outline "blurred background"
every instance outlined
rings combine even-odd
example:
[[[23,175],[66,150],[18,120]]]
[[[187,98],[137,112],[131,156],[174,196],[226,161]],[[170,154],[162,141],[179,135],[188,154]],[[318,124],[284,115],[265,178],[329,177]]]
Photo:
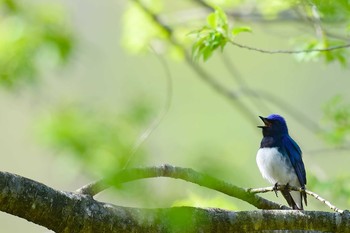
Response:
[[[75,1],[62,0],[42,1],[36,0],[26,1],[2,0],[0,11],[0,169],[38,181],[59,190],[73,191],[88,183],[126,167],[152,166],[166,163],[201,171],[241,187],[264,187],[269,185],[261,176],[255,162],[255,157],[262,137],[261,132],[256,126],[261,124],[258,115],[281,114],[286,118],[290,133],[301,147],[308,178],[307,188],[317,193],[342,209],[349,209],[350,203],[349,139],[350,123],[349,63],[345,51],[332,53],[290,54],[269,54],[239,48],[228,43],[222,52],[216,50],[206,62],[200,59],[194,63],[187,61],[183,49],[189,53],[197,36],[189,33],[206,25],[206,17],[212,11],[201,1]],[[227,1],[208,1],[220,5],[232,15],[229,20],[231,26],[249,26],[253,32],[240,34],[233,39],[237,42],[265,50],[319,48],[320,44],[338,45],[349,40],[348,19],[339,10],[337,15],[328,15],[325,6],[317,5],[299,7],[288,1],[284,4],[278,1]],[[234,210],[250,210],[255,208],[234,198],[183,181],[164,178],[158,178],[127,183],[99,194],[96,199],[120,205],[139,207],[168,207],[174,205],[185,205],[222,208]],[[0,213],[1,232],[48,232],[44,228],[5,213]],[[224,88],[235,93],[235,99],[231,100],[206,82],[196,69],[197,65]],[[146,14],[143,7],[158,15],[158,19],[173,29],[170,33],[161,28]],[[323,205],[310,197],[307,210],[329,210]],[[284,203],[284,199],[273,194],[262,194],[262,196],[276,202]],[[137,143],[148,130],[153,131],[133,152]],[[314,6],[320,11],[325,23],[320,26]],[[319,26],[323,30],[322,38],[316,33]],[[315,21],[310,24],[305,20],[308,16]],[[171,44],[171,40],[177,41],[181,46]]]

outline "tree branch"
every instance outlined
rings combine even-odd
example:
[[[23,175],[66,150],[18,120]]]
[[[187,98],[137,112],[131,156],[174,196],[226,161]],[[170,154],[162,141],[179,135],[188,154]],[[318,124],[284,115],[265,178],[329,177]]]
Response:
[[[0,210],[20,217],[37,224],[41,225],[58,233],[117,232],[190,232],[241,232],[283,230],[308,230],[330,232],[349,232],[350,226],[350,214],[347,210],[342,213],[333,213],[317,211],[273,210],[264,210],[235,212],[219,209],[206,209],[190,207],[182,207],[151,209],[133,208],[117,206],[96,201],[90,196],[68,192],[58,191],[38,182],[16,175],[0,171]]]
[[[114,185],[118,185],[118,184],[142,179],[160,177],[165,177],[184,180],[214,190],[239,199],[245,201],[259,209],[289,209],[288,207],[268,200],[254,194],[243,188],[241,188],[210,176],[196,171],[190,168],[184,168],[168,165],[163,165],[159,166],[142,168],[134,168],[122,170],[118,173],[111,177],[97,181],[80,188],[77,192],[83,194],[93,196]]]
[[[327,200],[323,198],[319,195],[311,191],[297,187],[293,186],[277,185],[277,190],[283,190],[287,188],[289,190],[301,192],[305,192],[306,194],[311,196],[328,206],[331,209],[336,212],[342,213],[345,211],[338,208],[332,204]],[[263,193],[275,191],[276,187],[272,186],[274,187],[257,188],[255,189],[249,189],[248,191],[255,194],[259,193]]]
[[[350,47],[350,43],[349,43],[342,45],[327,47],[329,48],[320,49],[314,48],[316,49],[297,50],[267,50],[253,47],[245,45],[235,42],[231,40],[232,41],[228,41],[233,45],[241,48],[259,52],[269,54],[295,54],[302,53],[321,52],[327,52],[335,50],[344,49],[349,48]]]
[[[193,183],[225,194],[239,199],[245,201],[259,209],[290,209],[286,206],[280,205],[255,195],[249,195],[252,194],[263,193],[275,191],[275,187],[268,187],[251,189],[253,188],[244,189],[215,178],[205,174],[200,173],[192,169],[177,167],[164,164],[166,165],[143,168],[134,168],[120,171],[115,176],[97,181],[84,186],[76,191],[79,193],[92,196],[93,196],[114,185],[146,178],[165,177],[179,179]],[[276,190],[282,190],[286,189],[295,191],[304,192],[318,200],[326,205],[331,209],[336,212],[342,213],[345,210],[341,210],[319,195],[311,191],[292,186],[278,185]]]

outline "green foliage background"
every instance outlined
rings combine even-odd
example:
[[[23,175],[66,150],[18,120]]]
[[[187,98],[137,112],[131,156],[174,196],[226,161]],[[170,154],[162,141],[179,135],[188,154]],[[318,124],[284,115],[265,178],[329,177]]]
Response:
[[[201,8],[202,1],[140,1],[153,13],[173,27],[171,33],[158,25],[135,1],[108,1],[100,2],[60,1],[48,2],[3,0],[0,6],[0,107],[0,138],[1,158],[0,169],[26,176],[62,190],[74,190],[91,181],[129,166],[150,166],[165,163],[197,169],[242,187],[260,187],[269,185],[261,178],[255,162],[255,156],[261,139],[258,116],[279,113],[286,117],[292,135],[303,149],[309,189],[328,199],[340,208],[348,209],[350,205],[349,164],[349,83],[348,50],[322,53],[318,52],[294,55],[280,54],[271,55],[234,47],[230,41],[265,49],[313,49],[342,44],[349,39],[349,3],[345,1],[234,1],[207,1],[203,3],[221,7],[213,14]],[[244,210],[253,208],[237,200],[177,180],[153,179],[119,186],[100,195],[98,199],[124,205],[139,207],[167,207],[173,205],[190,205]],[[252,109],[256,122],[251,122],[242,112],[202,81],[185,61],[185,52],[193,49],[196,62],[226,87],[237,92],[242,103]],[[46,230],[11,216],[0,213],[0,224],[6,232],[45,232]],[[171,105],[166,115],[152,134],[133,152],[135,144],[164,109],[168,96],[169,77],[172,81]],[[278,107],[265,97],[252,98],[244,94],[247,86],[255,90],[267,92],[288,103]],[[303,120],[293,117],[288,110],[288,105],[293,106],[322,127],[323,131],[312,131]],[[236,20],[225,16],[221,9],[231,12],[258,12],[260,18],[249,17]],[[316,18],[312,6],[316,6],[324,30],[317,35],[317,22],[309,22]],[[225,66],[225,62],[230,62],[229,67],[237,70],[244,82],[243,86]],[[311,200],[307,209],[327,209],[316,201]],[[295,19],[289,8],[303,12],[303,17]],[[282,197],[278,199],[272,194],[265,194],[266,198],[283,203]],[[170,67],[170,78],[164,62]],[[179,42],[175,46],[171,40]]]

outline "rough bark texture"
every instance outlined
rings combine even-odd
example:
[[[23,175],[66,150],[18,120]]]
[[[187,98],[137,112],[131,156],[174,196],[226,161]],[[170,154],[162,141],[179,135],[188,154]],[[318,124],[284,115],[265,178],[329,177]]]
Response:
[[[96,201],[89,195],[58,191],[32,180],[16,175],[0,171],[0,210],[26,219],[56,232],[102,232],[183,232],[240,232],[270,230],[309,230],[325,232],[350,232],[350,215],[348,211],[342,213],[334,213],[315,211],[269,210],[245,211],[236,212],[219,209],[205,209],[190,207],[182,207],[158,209],[142,209],[117,206]]]

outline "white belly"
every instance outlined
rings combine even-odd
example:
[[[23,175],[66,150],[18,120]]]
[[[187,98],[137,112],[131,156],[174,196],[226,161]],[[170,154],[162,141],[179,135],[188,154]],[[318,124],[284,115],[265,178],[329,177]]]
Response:
[[[259,148],[256,159],[259,169],[263,177],[269,181],[273,185],[277,183],[281,185],[285,185],[288,184],[292,186],[301,187],[300,183],[294,169],[289,159],[281,154],[276,148]],[[301,196],[299,192],[292,191],[291,193],[292,197],[299,208],[301,208],[302,204]]]
[[[300,186],[299,182],[291,163],[289,159],[281,154],[276,148],[259,148],[256,159],[259,169],[263,177],[268,180],[272,185],[277,183],[282,185],[289,184],[295,186]]]

